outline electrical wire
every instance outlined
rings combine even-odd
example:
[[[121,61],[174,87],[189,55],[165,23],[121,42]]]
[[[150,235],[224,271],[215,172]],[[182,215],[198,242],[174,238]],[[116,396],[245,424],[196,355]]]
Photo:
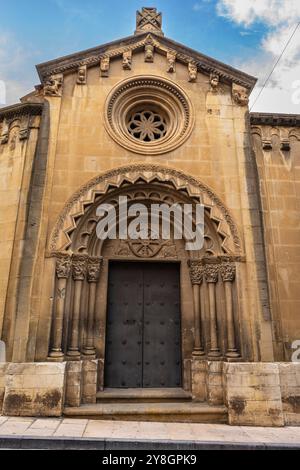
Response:
[[[281,59],[296,33],[300,25],[300,22],[299,22],[293,32],[291,36],[285,46],[283,50],[275,64],[272,70],[266,79],[263,86],[253,104],[251,107],[250,111],[252,111],[252,110],[255,105],[266,87],[274,72]]]

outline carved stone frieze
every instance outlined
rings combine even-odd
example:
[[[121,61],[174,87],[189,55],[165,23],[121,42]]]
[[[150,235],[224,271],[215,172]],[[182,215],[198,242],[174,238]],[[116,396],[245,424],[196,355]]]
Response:
[[[121,240],[114,255],[119,256],[130,257],[132,256],[143,259],[151,259],[155,258],[160,259],[177,259],[177,252],[175,244],[171,241],[159,240],[153,240],[150,239],[146,240]]]

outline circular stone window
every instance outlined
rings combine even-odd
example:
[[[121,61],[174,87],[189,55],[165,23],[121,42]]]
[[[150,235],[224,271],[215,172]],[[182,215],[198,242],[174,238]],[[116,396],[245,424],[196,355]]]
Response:
[[[127,80],[118,85],[109,95],[106,103],[105,122],[106,129],[112,138],[120,145],[133,152],[148,155],[157,155],[172,151],[183,143],[191,133],[194,123],[191,103],[181,88],[169,81],[158,77],[145,77],[141,76]]]

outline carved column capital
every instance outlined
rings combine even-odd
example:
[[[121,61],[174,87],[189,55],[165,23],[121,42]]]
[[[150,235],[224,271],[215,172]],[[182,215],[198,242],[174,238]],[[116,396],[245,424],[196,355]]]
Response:
[[[205,273],[205,268],[203,264],[202,260],[189,260],[188,265],[189,265],[191,281],[193,285],[199,285],[203,282],[203,278]]]
[[[58,253],[54,256],[56,256],[56,274],[58,279],[68,279],[70,275],[72,264],[72,260],[70,255],[66,253]]]
[[[73,256],[72,265],[72,273],[74,281],[84,281],[86,277],[87,271],[87,257],[83,255],[75,255]]]
[[[97,283],[99,280],[102,266],[103,262],[103,258],[89,258],[88,260],[87,273],[88,282],[91,283]]]
[[[236,272],[236,268],[234,264],[232,263],[223,263],[220,268],[220,272],[223,282],[232,282],[235,280]]]
[[[207,264],[205,267],[205,279],[207,283],[212,283],[216,284],[218,282],[219,276],[219,264]]]

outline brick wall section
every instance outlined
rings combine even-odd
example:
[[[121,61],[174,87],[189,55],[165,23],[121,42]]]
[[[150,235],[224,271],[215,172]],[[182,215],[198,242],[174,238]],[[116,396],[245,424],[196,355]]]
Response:
[[[284,418],[281,397],[279,370],[279,365],[270,363],[234,364],[224,364],[224,375],[225,383],[226,403],[228,407],[229,421],[229,425],[258,426],[266,426],[277,427],[284,426]]]
[[[300,363],[279,363],[279,369],[281,390],[283,409],[284,414],[285,422],[287,426],[300,426]]]
[[[9,364],[6,373],[6,384],[3,406],[3,413],[5,416],[58,417],[62,415],[64,402],[65,372],[66,364],[34,363],[28,363],[26,364]]]

